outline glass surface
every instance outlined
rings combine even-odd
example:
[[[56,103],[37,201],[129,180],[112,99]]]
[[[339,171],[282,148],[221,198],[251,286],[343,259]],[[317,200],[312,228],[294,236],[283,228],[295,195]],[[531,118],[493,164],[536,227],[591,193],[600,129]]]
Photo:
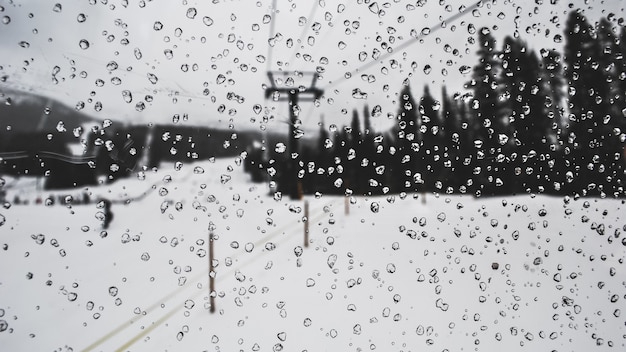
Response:
[[[460,0],[179,1],[154,0],[0,1],[0,349],[10,351],[556,351],[626,350],[624,259],[626,255],[625,189],[626,175],[626,35],[623,0],[464,1]]]

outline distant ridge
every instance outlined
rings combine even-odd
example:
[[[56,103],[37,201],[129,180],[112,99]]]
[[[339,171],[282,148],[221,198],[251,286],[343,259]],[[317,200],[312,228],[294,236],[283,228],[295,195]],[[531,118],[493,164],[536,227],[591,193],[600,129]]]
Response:
[[[55,99],[51,98],[31,92],[23,91],[11,88],[0,86],[0,133],[15,132],[58,132],[59,122],[70,133],[74,128],[82,126],[90,122],[96,122],[97,120],[88,115],[77,110]]]

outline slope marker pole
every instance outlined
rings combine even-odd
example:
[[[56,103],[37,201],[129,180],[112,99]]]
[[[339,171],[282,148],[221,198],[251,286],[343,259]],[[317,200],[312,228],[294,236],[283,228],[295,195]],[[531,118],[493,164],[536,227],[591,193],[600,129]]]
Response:
[[[210,313],[215,313],[215,275],[213,262],[214,260],[214,236],[212,230],[209,233],[209,289],[210,309]]]
[[[309,244],[309,204],[308,200],[304,200],[304,220],[303,218],[304,225],[304,247],[307,248]]]

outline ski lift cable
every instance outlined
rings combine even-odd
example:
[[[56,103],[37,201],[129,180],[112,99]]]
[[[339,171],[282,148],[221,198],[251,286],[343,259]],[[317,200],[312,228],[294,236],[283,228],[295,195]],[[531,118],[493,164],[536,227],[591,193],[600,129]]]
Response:
[[[426,34],[422,33],[408,40],[394,48],[395,49],[382,55],[378,58],[369,62],[368,62],[353,70],[339,78],[335,80],[329,81],[325,88],[329,88],[338,85],[356,73],[364,71],[381,62],[397,54],[410,46],[420,42],[425,37],[440,29],[444,28],[450,23],[454,22],[477,9],[493,1],[491,0],[480,0],[469,7],[445,19],[434,26],[429,27],[429,29]]]
[[[357,68],[349,72],[349,75],[343,74],[345,75],[335,80],[330,81],[323,89],[327,89],[342,83],[352,77],[355,73],[362,72],[366,70],[388,58],[393,56],[412,45],[417,43],[427,35],[445,27],[448,24],[454,22],[477,9],[493,1],[491,0],[481,0],[466,8],[462,11],[443,20],[436,25],[429,28],[428,34],[421,34],[406,41],[398,46],[392,51],[382,55],[377,59],[364,64]],[[304,125],[309,119],[313,112],[312,108],[302,122]]]
[[[316,40],[318,42],[325,43],[327,40],[329,36],[333,35],[334,32],[331,30],[334,28],[334,24],[338,21],[339,21],[339,16],[335,16],[332,21],[330,21],[328,26],[330,29],[325,31],[325,34]],[[345,8],[343,12],[348,12],[349,14],[350,6],[354,4],[354,2],[350,2],[346,4],[345,3]],[[291,59],[289,60],[293,60],[293,56],[297,53],[294,49],[294,54],[293,54]],[[304,36],[304,34],[301,38],[301,42],[303,40]]]
[[[154,92],[160,92],[201,100],[211,100],[207,97],[202,95],[195,94],[186,89],[175,79],[170,77],[162,78],[162,80],[168,81],[170,87],[149,88],[145,87],[141,89],[136,89],[130,90],[131,94],[150,94]],[[106,66],[109,61],[84,55],[76,52],[69,52],[64,55],[68,58],[73,57],[77,57],[83,60],[90,61],[100,66]],[[143,72],[137,72],[136,67],[132,70],[126,70],[122,72],[126,76],[134,76],[140,78],[144,78],[150,71],[143,69],[139,69]],[[64,95],[71,96],[67,91]],[[174,85],[178,87],[178,89],[172,88]],[[43,86],[39,88],[43,90]]]
[[[303,27],[300,37],[297,43],[294,43],[294,48],[290,57],[288,63],[291,64],[295,58],[296,55],[298,50],[298,44],[303,42],[305,38],[309,31],[310,25],[309,23],[312,21],[315,16],[318,6],[316,2],[313,2],[309,15],[307,18],[307,22]]]

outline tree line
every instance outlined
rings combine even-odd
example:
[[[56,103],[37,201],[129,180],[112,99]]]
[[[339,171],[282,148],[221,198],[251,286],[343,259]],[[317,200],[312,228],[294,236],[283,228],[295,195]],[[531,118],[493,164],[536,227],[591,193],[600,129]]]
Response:
[[[372,112],[366,107],[361,116],[354,110],[350,125],[331,131],[322,123],[316,145],[303,147],[294,157],[278,148],[266,151],[254,150],[248,155],[247,168],[255,181],[270,180],[277,190],[291,194],[295,186],[301,193],[374,194],[410,192],[465,193],[479,195],[534,193],[606,196],[623,196],[625,179],[626,103],[626,28],[614,25],[613,18],[603,18],[592,25],[580,9],[570,13],[565,24],[563,53],[550,49],[533,50],[519,37],[506,37],[499,46],[489,28],[479,29],[476,39],[478,62],[473,68],[470,81],[464,87],[470,94],[449,94],[443,87],[440,101],[435,100],[427,85],[418,101],[414,97],[407,82],[399,94],[399,106],[394,129],[376,132],[371,125]]]

